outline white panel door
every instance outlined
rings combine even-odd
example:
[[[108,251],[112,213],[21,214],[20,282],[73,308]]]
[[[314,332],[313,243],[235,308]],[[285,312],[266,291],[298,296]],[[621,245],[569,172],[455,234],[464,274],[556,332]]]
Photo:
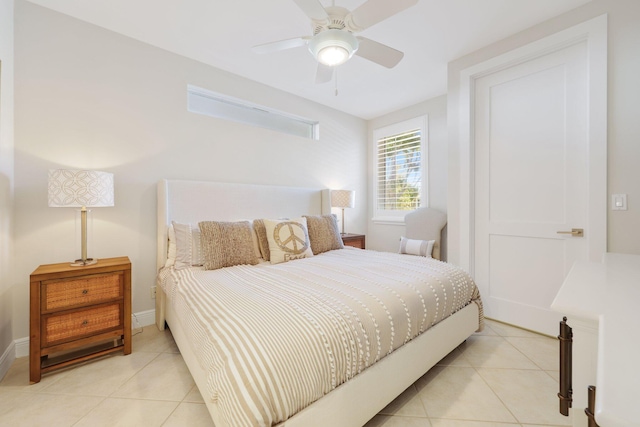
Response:
[[[475,278],[481,291],[487,316],[499,320],[551,335],[557,334],[558,314],[550,311],[551,303],[574,261],[588,259],[587,238],[577,235],[559,233],[581,228],[587,236],[589,188],[587,42],[585,41],[478,78],[475,85],[474,132],[475,139],[474,246]]]

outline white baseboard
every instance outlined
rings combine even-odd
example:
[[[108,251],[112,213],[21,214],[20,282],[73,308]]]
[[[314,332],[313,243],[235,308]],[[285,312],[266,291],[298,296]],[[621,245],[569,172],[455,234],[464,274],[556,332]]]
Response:
[[[4,370],[5,359],[11,359],[8,363],[9,367],[15,358],[25,357],[29,355],[29,337],[24,337],[15,340],[7,349],[0,359],[0,378],[2,378],[6,372]],[[149,310],[132,314],[132,329],[139,329],[139,328],[155,324],[155,309]]]
[[[29,355],[29,337],[24,337],[22,338],[17,339],[14,341],[15,345],[15,356],[16,358],[25,357]]]
[[[132,329],[135,329],[155,324],[155,309],[144,311],[143,312],[133,313],[132,318]]]
[[[0,357],[0,380],[5,376],[16,357],[15,354],[15,342],[11,342],[10,344]]]

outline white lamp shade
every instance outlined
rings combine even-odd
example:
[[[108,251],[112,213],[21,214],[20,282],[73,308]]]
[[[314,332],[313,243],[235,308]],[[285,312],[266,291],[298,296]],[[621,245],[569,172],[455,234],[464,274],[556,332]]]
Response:
[[[114,181],[113,174],[99,171],[81,170],[58,169],[49,171],[48,180],[48,207],[109,207],[114,206]]]
[[[355,205],[355,191],[351,190],[331,190],[331,206],[337,208],[353,208]]]

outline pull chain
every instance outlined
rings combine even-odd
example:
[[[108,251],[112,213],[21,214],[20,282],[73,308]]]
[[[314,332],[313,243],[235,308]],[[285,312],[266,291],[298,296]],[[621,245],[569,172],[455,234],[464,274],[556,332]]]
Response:
[[[338,94],[338,69],[336,66],[334,73],[335,72],[335,95],[337,98]]]

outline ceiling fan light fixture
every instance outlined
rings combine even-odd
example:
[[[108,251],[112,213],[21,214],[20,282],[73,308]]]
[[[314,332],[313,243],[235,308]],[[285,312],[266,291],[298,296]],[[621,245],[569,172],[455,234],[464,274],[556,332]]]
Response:
[[[309,43],[309,50],[314,57],[321,63],[328,66],[336,66],[342,64],[352,57],[358,48],[358,40],[351,32],[343,30],[333,29],[329,29],[314,36]]]

